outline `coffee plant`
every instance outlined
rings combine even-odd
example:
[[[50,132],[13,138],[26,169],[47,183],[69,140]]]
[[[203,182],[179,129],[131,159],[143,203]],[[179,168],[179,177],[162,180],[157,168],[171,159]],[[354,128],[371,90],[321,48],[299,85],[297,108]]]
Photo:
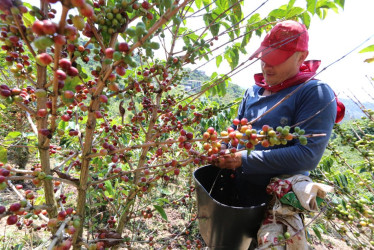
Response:
[[[334,230],[342,240],[354,248],[370,247],[374,245],[373,233],[374,225],[374,213],[373,208],[374,200],[373,170],[374,164],[373,141],[372,143],[374,122],[373,111],[365,108],[361,106],[364,116],[362,119],[337,125],[334,127],[335,138],[330,140],[326,156],[322,160],[319,167],[313,174],[313,178],[317,180],[323,181],[335,187],[335,195],[330,199],[330,203],[325,205],[325,215],[323,219],[312,228],[321,240],[321,233],[326,233],[330,230]]]
[[[305,144],[309,135],[299,128],[272,128],[270,124],[259,131],[251,129],[251,120],[232,121],[239,126],[237,131],[227,127],[235,115],[235,105],[209,106],[209,102],[201,103],[202,95],[224,95],[231,76],[243,69],[248,62],[239,63],[240,55],[246,53],[245,48],[253,34],[260,35],[279,20],[286,18],[299,20],[309,26],[312,14],[324,19],[328,9],[343,7],[345,1],[305,1],[306,8],[296,7],[292,1],[271,11],[264,19],[255,11],[245,16],[244,1],[172,0],[97,0],[42,0],[38,3],[18,0],[2,0],[0,6],[1,81],[0,90],[1,137],[5,139],[0,146],[0,190],[13,190],[17,195],[18,201],[6,206],[0,204],[0,219],[8,225],[21,229],[50,232],[50,238],[45,242],[49,249],[95,249],[131,247],[136,243],[153,246],[155,231],[151,235],[141,234],[144,229],[139,221],[166,219],[165,207],[185,206],[188,220],[195,221],[193,204],[187,200],[193,197],[192,171],[199,166],[213,162],[221,155],[234,153],[221,150],[221,141],[235,145],[244,143],[249,150],[259,143],[266,147],[296,139]],[[187,92],[178,88],[190,70],[188,66],[216,59],[217,68],[224,59],[231,68],[222,74],[215,73],[196,91]],[[13,146],[12,154],[32,154],[34,160],[25,169],[11,161],[7,164],[7,156]],[[183,178],[183,187],[179,191],[186,194],[169,201],[165,189],[173,185],[180,174]],[[202,248],[201,240],[188,240],[183,244],[188,247]],[[159,247],[171,247],[169,241],[163,240]],[[199,27],[192,21],[200,17]],[[17,147],[26,149],[22,151],[14,151]],[[189,228],[182,232],[189,236]]]

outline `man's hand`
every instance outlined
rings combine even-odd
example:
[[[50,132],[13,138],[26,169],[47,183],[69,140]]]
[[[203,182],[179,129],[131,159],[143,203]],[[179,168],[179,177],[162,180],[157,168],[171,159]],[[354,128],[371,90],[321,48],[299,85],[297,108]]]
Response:
[[[241,167],[242,163],[242,156],[241,152],[235,152],[237,153],[226,154],[222,156],[219,156],[215,162],[212,164],[220,168],[225,169],[231,169],[233,170],[239,167]]]

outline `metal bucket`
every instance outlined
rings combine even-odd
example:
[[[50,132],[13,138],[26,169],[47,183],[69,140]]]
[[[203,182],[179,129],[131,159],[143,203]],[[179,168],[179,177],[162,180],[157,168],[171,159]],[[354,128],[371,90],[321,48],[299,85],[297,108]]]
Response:
[[[240,249],[248,249],[253,238],[256,238],[257,232],[263,218],[266,206],[267,198],[260,200],[256,197],[250,201],[256,205],[250,206],[243,206],[244,202],[239,199],[237,193],[235,185],[235,180],[232,176],[233,170],[223,170],[210,165],[197,169],[194,173],[194,177],[196,188],[197,203],[200,233],[209,249],[227,249],[231,250]]]

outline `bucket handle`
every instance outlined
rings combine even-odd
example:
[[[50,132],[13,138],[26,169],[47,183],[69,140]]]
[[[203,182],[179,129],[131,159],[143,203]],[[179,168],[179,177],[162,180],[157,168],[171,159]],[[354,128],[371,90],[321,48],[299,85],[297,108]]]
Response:
[[[216,177],[213,183],[209,192],[210,197],[211,195],[211,193],[213,189],[218,178],[218,177],[222,171],[222,170],[221,168],[218,172]]]

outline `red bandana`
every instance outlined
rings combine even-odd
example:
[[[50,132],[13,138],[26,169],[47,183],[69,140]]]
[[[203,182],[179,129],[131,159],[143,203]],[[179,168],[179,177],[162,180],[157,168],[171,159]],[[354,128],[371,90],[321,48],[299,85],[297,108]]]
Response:
[[[264,77],[262,73],[256,74],[254,75],[255,83],[256,85],[272,92],[278,92],[286,88],[297,85],[303,83],[308,80],[314,76],[317,70],[320,65],[321,61],[317,60],[311,60],[309,61],[305,61],[300,67],[299,73],[292,77],[286,80],[282,83],[276,85],[270,86],[266,83]],[[335,122],[336,123],[340,122],[344,117],[345,111],[345,107],[343,103],[339,101],[335,93],[335,99],[336,97],[337,107],[337,114]]]

